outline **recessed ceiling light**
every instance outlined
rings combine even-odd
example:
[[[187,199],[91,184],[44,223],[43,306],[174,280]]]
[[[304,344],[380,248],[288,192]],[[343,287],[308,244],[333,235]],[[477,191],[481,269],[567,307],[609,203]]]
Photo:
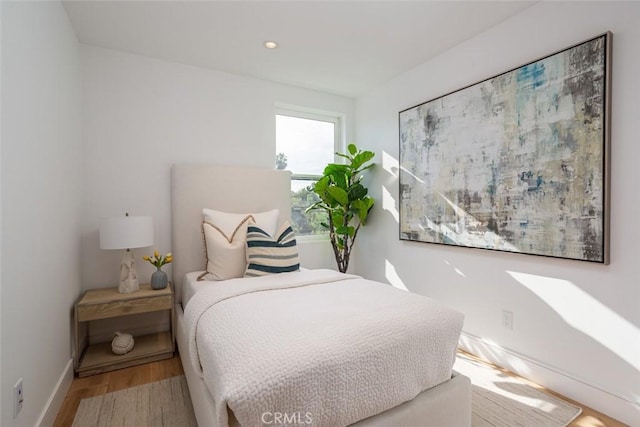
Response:
[[[278,47],[278,45],[276,42],[272,41],[265,41],[264,43],[264,47],[268,49],[274,49]]]

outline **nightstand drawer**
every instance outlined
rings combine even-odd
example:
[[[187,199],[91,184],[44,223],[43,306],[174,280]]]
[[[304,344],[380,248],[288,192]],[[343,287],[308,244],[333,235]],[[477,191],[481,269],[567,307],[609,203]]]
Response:
[[[78,321],[81,322],[109,318],[125,315],[151,312],[154,311],[172,309],[172,295],[167,295],[150,298],[133,299],[106,303],[86,305],[78,305],[77,310]]]

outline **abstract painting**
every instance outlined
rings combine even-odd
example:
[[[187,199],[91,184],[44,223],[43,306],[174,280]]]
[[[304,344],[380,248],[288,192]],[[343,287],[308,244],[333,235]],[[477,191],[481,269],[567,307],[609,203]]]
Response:
[[[609,131],[611,32],[599,36],[504,73],[405,110],[399,113],[400,171],[399,183],[400,239],[564,258],[608,264]]]

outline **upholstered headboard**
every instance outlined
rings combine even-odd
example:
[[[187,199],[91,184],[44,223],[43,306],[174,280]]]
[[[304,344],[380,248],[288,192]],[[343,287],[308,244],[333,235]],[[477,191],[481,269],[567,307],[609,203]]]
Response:
[[[173,269],[173,281],[176,293],[176,302],[181,302],[181,287],[185,273],[203,270],[205,266],[205,257],[202,230],[202,209],[207,208],[234,213],[243,213],[267,211],[275,208],[279,209],[279,225],[290,218],[291,172],[254,168],[227,167],[211,165],[185,165],[173,165],[171,173],[172,245],[172,251],[174,256]]]

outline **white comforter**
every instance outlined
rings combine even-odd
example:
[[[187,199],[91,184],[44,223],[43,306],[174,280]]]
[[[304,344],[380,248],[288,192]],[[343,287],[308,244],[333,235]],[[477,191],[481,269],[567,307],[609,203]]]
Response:
[[[412,399],[421,392],[449,379],[463,322],[463,315],[428,298],[355,276],[342,274],[329,270],[310,270],[261,277],[214,282],[194,296],[185,309],[185,321],[189,328],[191,360],[197,372],[201,373],[214,399],[218,426],[228,426],[227,407],[231,409],[242,426],[254,426],[272,422],[277,415],[315,426],[344,426],[374,415]]]

